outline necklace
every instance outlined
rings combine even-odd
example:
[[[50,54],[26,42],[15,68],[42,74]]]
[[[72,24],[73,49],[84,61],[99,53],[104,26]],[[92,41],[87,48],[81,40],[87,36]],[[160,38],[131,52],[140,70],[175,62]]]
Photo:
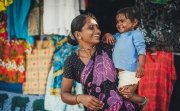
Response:
[[[84,58],[91,58],[93,53],[95,52],[93,51],[95,48],[95,46],[85,49],[86,48],[80,48],[78,51],[78,56]],[[85,53],[87,56],[85,56],[82,54],[80,54],[80,51]]]
[[[95,46],[87,48],[80,48],[79,50],[85,51],[89,51],[95,49]]]

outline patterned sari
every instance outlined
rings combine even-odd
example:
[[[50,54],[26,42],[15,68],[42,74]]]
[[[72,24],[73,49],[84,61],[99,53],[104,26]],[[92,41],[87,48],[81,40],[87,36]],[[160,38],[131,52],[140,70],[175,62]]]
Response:
[[[109,57],[108,53],[104,51],[100,50],[100,51],[97,50],[95,54],[82,71],[80,80],[81,82],[84,86],[88,94],[95,96],[97,98],[105,103],[103,108],[102,111],[135,111],[135,108],[132,103],[124,99],[120,96],[118,92],[117,87],[118,80],[116,76],[116,71],[113,64],[111,59]]]

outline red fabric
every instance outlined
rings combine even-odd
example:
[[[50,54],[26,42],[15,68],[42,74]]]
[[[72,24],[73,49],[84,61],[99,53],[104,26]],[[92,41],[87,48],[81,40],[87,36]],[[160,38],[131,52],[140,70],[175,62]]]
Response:
[[[173,54],[170,52],[159,51],[158,50],[157,55],[151,55],[151,53],[147,52],[146,59],[144,77],[140,80],[139,89],[139,95],[146,96],[148,99],[149,97],[149,102],[146,106],[144,110],[145,111],[169,111],[170,98],[171,98],[172,91],[173,85],[176,79],[175,67],[174,66]]]

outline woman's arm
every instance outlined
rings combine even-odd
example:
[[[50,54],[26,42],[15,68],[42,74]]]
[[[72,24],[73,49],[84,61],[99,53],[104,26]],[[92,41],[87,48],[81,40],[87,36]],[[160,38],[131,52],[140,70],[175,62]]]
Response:
[[[96,98],[94,96],[88,95],[83,95],[85,94],[79,95],[75,95],[71,94],[72,87],[73,83],[73,79],[63,78],[62,82],[61,95],[62,101],[68,104],[73,105],[81,103],[89,109],[93,110],[97,110],[102,109],[102,108],[104,104]]]
[[[73,82],[74,80],[73,79],[63,78],[62,83],[61,93],[61,97],[62,101],[68,104],[73,105],[78,104],[77,100],[77,96],[72,94],[71,92],[72,90]]]

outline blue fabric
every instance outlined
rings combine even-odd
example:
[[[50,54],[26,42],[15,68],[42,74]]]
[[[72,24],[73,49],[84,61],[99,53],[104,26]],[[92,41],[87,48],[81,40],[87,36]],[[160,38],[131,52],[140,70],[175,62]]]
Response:
[[[5,91],[17,93],[22,93],[22,84],[20,83],[9,83],[1,81],[0,82],[0,90]]]
[[[33,37],[28,35],[28,17],[32,2],[32,0],[14,0],[13,4],[8,7],[7,10],[7,15],[8,19],[7,22],[8,34],[8,38],[9,40],[13,37],[25,39],[28,43],[32,44],[34,41]]]
[[[125,70],[134,72],[135,70],[136,72],[137,65],[138,55],[143,54],[145,55],[145,43],[143,34],[137,29],[138,30],[135,30],[127,32],[120,34],[121,33],[116,33],[114,36],[116,40],[116,42],[114,46],[113,53],[112,58],[113,56],[113,61],[116,68]]]
[[[59,70],[63,70],[64,66],[64,63],[67,57],[69,56],[78,49],[78,46],[73,46],[66,42],[66,43],[63,44],[59,46],[56,46],[55,52],[53,58],[54,73],[58,72]],[[51,86],[52,89],[56,89],[60,90],[62,82],[63,72],[62,73],[58,73],[58,74],[54,76],[53,82]],[[53,38],[52,38],[54,42],[55,45],[66,37],[67,36],[62,35],[60,36],[53,36]]]

